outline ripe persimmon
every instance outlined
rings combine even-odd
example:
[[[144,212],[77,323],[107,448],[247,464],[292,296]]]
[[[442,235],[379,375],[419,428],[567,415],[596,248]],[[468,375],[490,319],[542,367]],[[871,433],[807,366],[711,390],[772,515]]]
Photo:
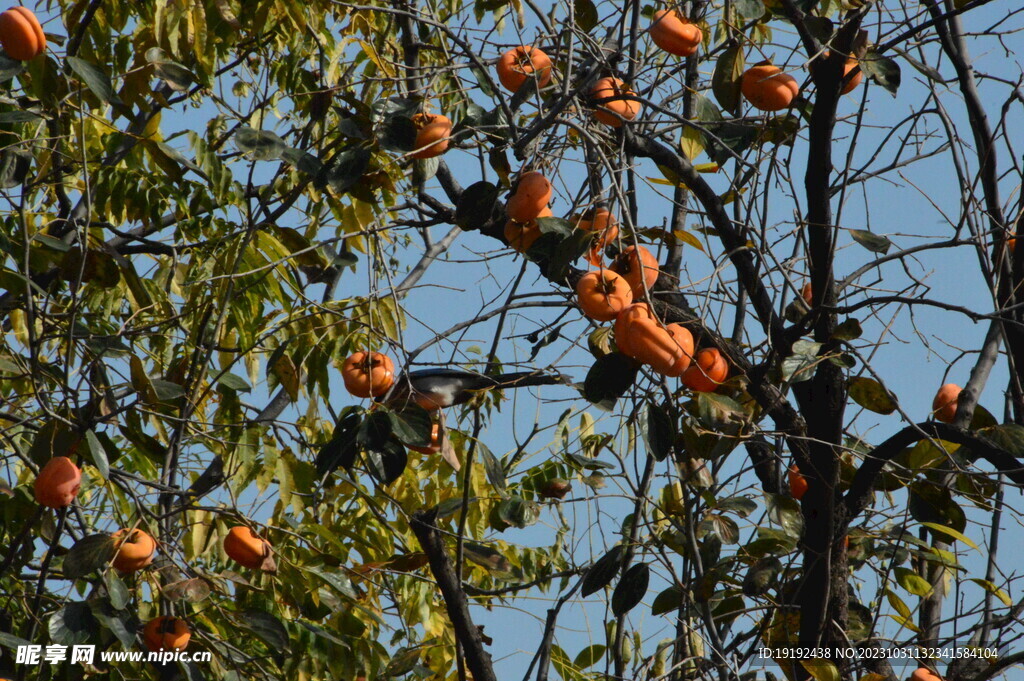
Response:
[[[854,90],[863,81],[863,70],[858,70],[856,74],[845,84],[841,90],[841,94],[848,94]],[[844,78],[860,65],[856,58],[850,57],[845,63],[843,72]]]
[[[434,423],[432,426],[430,444],[425,446],[418,446],[408,445],[408,449],[424,454],[434,454],[440,452],[442,447],[442,433],[440,424]]]
[[[633,295],[629,285],[623,277],[608,269],[589,271],[581,277],[576,285],[577,301],[580,308],[587,317],[596,321],[609,321],[614,319],[633,302]]]
[[[644,290],[652,288],[659,275],[659,264],[656,257],[643,246],[629,246],[620,254],[610,266],[612,270],[623,276],[632,289],[634,298],[639,300],[644,294]]]
[[[624,120],[629,121],[634,119],[640,113],[641,103],[634,99],[626,99],[637,95],[620,78],[606,77],[598,80],[590,92],[596,108],[594,115],[598,121],[615,128],[620,127]]]
[[[703,35],[701,29],[676,10],[661,10],[654,13],[649,31],[653,41],[661,49],[672,54],[685,57],[694,54],[703,40]]]
[[[629,327],[632,322],[641,318],[654,319],[654,315],[649,306],[646,302],[635,302],[624,310],[616,317],[614,325],[615,343],[621,353],[634,358],[633,350],[629,342]]]
[[[627,333],[629,339],[628,344],[635,358],[662,375],[674,377],[681,376],[691,364],[694,348],[693,337],[689,330],[678,324],[671,324],[663,328],[652,319],[640,317],[629,323]]]
[[[809,485],[806,479],[800,472],[798,467],[794,464],[788,468],[788,482],[791,495],[795,500],[800,500],[808,490]]]
[[[799,93],[799,85],[795,79],[767,61],[763,61],[746,70],[741,77],[741,91],[744,97],[756,108],[763,111],[778,111],[788,107]]]
[[[7,56],[18,61],[28,61],[43,53],[46,47],[46,39],[40,23],[33,12],[26,7],[17,6],[0,13],[0,41]]]
[[[700,392],[713,392],[728,377],[728,362],[717,348],[707,348],[697,352],[691,365],[683,374],[681,379],[682,383],[691,389]]]
[[[497,72],[499,80],[504,87],[514,93],[532,76],[536,76],[538,88],[542,88],[550,83],[552,76],[552,64],[550,58],[541,50],[532,46],[518,46],[507,51],[502,55],[497,64]]]
[[[119,572],[127,574],[136,572],[151,564],[157,546],[154,538],[146,532],[140,529],[127,529],[120,529],[111,535],[116,551],[112,564]]]
[[[810,282],[806,282],[803,286],[801,290],[801,296],[804,301],[808,307],[812,307],[813,293],[812,287]]]
[[[438,156],[446,152],[449,146],[452,123],[447,117],[439,114],[418,113],[412,116],[412,121],[417,131],[414,146],[416,150],[410,156],[416,159],[425,159]]]
[[[354,396],[364,398],[383,396],[394,384],[394,365],[391,359],[383,353],[359,351],[348,357],[343,364],[342,369],[343,382],[347,390]]]
[[[224,540],[223,545],[224,550],[230,558],[244,567],[251,568],[258,568],[267,572],[272,572],[276,570],[272,557],[273,552],[270,544],[249,527],[244,525],[240,525],[231,528]]]
[[[183,619],[170,616],[161,616],[149,621],[144,627],[143,636],[146,647],[153,652],[165,650],[182,650],[187,647],[191,635],[188,625]]]
[[[912,673],[908,681],[943,681],[942,677],[925,667],[920,667]]]
[[[957,384],[949,383],[940,387],[933,400],[933,408],[934,418],[939,421],[946,423],[952,422],[956,416],[957,408],[957,400],[962,390]]]
[[[81,471],[69,457],[60,456],[51,458],[40,470],[34,484],[34,495],[37,502],[44,506],[57,509],[69,506],[73,501],[79,492],[81,483]]]
[[[513,249],[521,253],[525,253],[531,248],[533,244],[542,234],[536,219],[532,219],[524,223],[517,222],[513,220],[509,220],[506,224],[504,231],[504,235],[506,240]],[[553,216],[550,208],[545,207],[537,218]]]
[[[506,213],[513,221],[524,223],[541,216],[542,212],[546,209],[552,196],[553,188],[549,180],[540,171],[530,171],[522,175],[519,179],[514,192],[507,202],[506,207]]]
[[[592,232],[596,235],[592,245],[584,257],[591,264],[595,266],[601,266],[603,250],[617,238],[619,231],[616,219],[612,213],[602,207],[587,212],[582,215],[570,217],[570,221],[579,229],[583,231]]]

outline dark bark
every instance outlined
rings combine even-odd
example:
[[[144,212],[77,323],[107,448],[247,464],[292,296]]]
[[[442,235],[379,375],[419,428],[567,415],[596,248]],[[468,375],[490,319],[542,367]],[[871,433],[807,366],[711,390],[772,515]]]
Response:
[[[455,632],[456,639],[461,643],[466,663],[475,681],[496,681],[490,654],[484,649],[480,630],[473,622],[469,610],[467,597],[459,582],[439,532],[434,522],[436,518],[436,511],[418,511],[411,516],[410,526],[428,557],[431,571],[439,587]]]

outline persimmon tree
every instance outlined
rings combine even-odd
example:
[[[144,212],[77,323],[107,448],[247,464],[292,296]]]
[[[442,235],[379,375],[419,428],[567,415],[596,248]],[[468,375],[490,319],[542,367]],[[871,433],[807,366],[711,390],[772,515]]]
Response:
[[[1013,248],[1022,210],[1020,152],[1022,10],[1009,0],[712,0],[669,4],[400,1],[389,3],[162,0],[154,3],[58,2],[34,8],[47,42],[25,24],[0,59],[1,316],[0,379],[0,676],[40,678],[353,679],[374,678],[748,679],[765,664],[787,679],[898,679],[921,665],[952,681],[1009,677],[1023,604],[1013,557],[998,547],[1018,541],[1024,449],[1024,256]],[[212,653],[211,662],[15,665],[17,646],[94,644],[100,652],[178,647]],[[399,396],[413,371],[431,367],[485,377],[455,405],[432,412]],[[346,358],[379,351],[397,368],[384,396],[368,383],[352,396],[340,376]],[[915,646],[961,653],[909,662],[866,653]],[[786,646],[861,651],[859,659],[785,654]],[[79,481],[39,471],[57,456],[81,468]],[[511,374],[543,379],[504,384],[485,378]]]

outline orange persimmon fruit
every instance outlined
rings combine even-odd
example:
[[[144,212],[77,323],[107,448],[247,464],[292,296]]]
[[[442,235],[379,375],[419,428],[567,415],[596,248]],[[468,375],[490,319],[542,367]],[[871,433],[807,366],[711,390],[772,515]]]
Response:
[[[496,68],[499,80],[504,87],[514,93],[532,76],[538,79],[538,88],[542,88],[550,83],[552,76],[552,62],[546,53],[536,47],[520,45],[507,51],[500,57]]]
[[[394,384],[394,365],[391,359],[383,353],[359,351],[348,357],[342,365],[342,376],[345,387],[354,396],[364,398],[383,396]]]
[[[741,77],[741,91],[744,97],[756,108],[763,111],[777,111],[787,108],[799,93],[799,85],[795,79],[767,61],[763,61],[746,70]]]

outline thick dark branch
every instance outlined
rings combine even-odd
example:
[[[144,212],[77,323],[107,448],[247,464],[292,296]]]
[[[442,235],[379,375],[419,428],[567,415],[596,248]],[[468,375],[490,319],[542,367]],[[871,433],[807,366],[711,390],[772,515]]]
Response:
[[[468,667],[475,681],[496,681],[490,654],[484,649],[480,631],[473,623],[469,610],[466,594],[460,587],[458,578],[449,559],[443,542],[435,524],[436,510],[416,512],[412,515],[410,524],[429,560],[430,567],[443,597],[449,617],[452,622],[457,639],[462,645]]]
[[[771,298],[759,274],[757,266],[744,238],[733,223],[717,193],[700,175],[686,158],[655,140],[638,136],[626,129],[625,134],[626,149],[631,154],[648,158],[672,171],[691,191],[704,208],[731,260],[745,289],[750,297],[754,310],[773,343],[782,343],[784,338],[782,321],[775,312]]]
[[[855,474],[849,490],[843,497],[846,509],[845,526],[857,517],[871,502],[875,482],[884,466],[906,448],[927,437],[944,440],[969,448],[973,457],[987,460],[991,465],[1019,485],[1024,486],[1024,465],[1008,452],[983,435],[938,422],[930,421],[908,426],[874,448],[869,456]]]

